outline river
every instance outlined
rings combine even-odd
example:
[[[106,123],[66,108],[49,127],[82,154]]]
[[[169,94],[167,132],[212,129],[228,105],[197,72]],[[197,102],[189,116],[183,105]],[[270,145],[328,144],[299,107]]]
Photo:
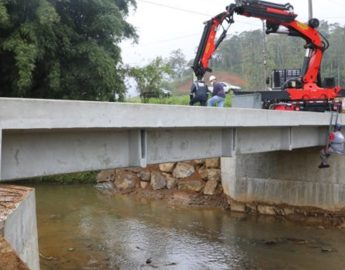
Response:
[[[91,185],[71,185],[37,184],[36,189],[40,259],[41,269],[189,269],[300,269],[345,269],[345,232],[338,229],[315,228],[293,224],[267,217],[256,218],[237,215],[218,209],[192,209],[181,207],[172,207],[161,201],[140,201],[124,196],[111,196],[102,194]]]

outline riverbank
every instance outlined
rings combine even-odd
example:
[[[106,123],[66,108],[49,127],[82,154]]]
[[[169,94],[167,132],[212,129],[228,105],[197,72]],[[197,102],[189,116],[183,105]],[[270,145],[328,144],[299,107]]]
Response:
[[[345,209],[334,212],[314,207],[301,207],[282,204],[270,204],[266,202],[258,202],[244,203],[233,200],[223,192],[221,174],[220,159],[216,158],[214,159],[196,160],[188,162],[167,163],[158,165],[149,166],[145,169],[139,168],[129,168],[101,171],[96,178],[97,183],[96,187],[103,192],[114,194],[124,194],[138,200],[165,200],[169,205],[176,206],[181,205],[189,207],[218,208],[228,211],[235,212],[239,212],[254,216],[265,215],[272,216],[279,220],[286,221],[319,227],[319,228],[334,227],[341,229],[345,229]]]

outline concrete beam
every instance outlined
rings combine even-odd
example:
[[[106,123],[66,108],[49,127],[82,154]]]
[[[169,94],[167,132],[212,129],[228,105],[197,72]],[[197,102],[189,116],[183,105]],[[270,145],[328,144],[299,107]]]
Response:
[[[324,127],[317,127],[313,126],[311,127],[305,126],[307,127],[275,127],[239,128],[237,132],[237,144],[236,153],[240,154],[244,154],[275,151],[280,150],[290,150],[302,148],[306,148],[318,146],[326,144],[328,133],[328,128]]]
[[[104,129],[98,130],[80,129],[78,130],[45,130],[23,131],[5,131],[3,135],[2,154],[2,165],[1,180],[9,180],[75,172],[137,166],[144,167],[148,164],[197,159],[208,157],[232,156],[233,130],[213,129],[141,129],[137,130],[131,129]]]

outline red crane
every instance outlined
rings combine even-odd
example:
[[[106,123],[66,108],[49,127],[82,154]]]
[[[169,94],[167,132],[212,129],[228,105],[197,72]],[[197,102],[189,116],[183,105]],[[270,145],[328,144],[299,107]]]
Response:
[[[305,45],[306,53],[300,77],[286,81],[281,90],[277,91],[259,91],[262,95],[263,107],[266,108],[284,110],[304,110],[313,111],[340,110],[341,106],[341,97],[345,95],[345,91],[339,86],[329,86],[323,87],[320,78],[320,69],[324,52],[328,49],[329,45],[327,40],[317,29],[320,22],[316,19],[310,19],[308,24],[303,23],[296,20],[297,14],[294,13],[293,5],[288,4],[279,4],[256,0],[236,0],[236,2],[226,7],[226,11],[222,12],[205,23],[205,27],[192,68],[197,78],[202,78],[207,71],[212,71],[209,67],[209,61],[215,51],[224,39],[231,24],[234,23],[234,14],[250,17],[258,18],[265,21],[266,25],[266,34],[276,33],[285,34],[291,36],[299,37],[305,40]],[[223,31],[220,36],[216,38],[217,31],[223,27]],[[227,23],[227,27],[224,27],[223,23]]]

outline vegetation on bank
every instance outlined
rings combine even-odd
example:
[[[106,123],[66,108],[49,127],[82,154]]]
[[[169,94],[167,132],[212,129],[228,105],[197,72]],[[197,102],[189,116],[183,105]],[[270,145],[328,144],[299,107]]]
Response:
[[[179,96],[175,96],[159,98],[151,98],[144,100],[139,97],[130,98],[126,100],[126,102],[131,103],[141,103],[156,104],[175,105],[189,105],[190,98],[189,95],[183,95]],[[226,97],[225,103],[224,107],[231,107],[231,94],[227,94]]]
[[[86,172],[74,173],[58,175],[51,176],[35,177],[37,178],[26,179],[22,180],[22,182],[27,183],[46,183],[67,184],[65,185],[74,184],[95,184],[96,182],[96,177],[99,172],[100,171],[93,171],[89,172]]]

